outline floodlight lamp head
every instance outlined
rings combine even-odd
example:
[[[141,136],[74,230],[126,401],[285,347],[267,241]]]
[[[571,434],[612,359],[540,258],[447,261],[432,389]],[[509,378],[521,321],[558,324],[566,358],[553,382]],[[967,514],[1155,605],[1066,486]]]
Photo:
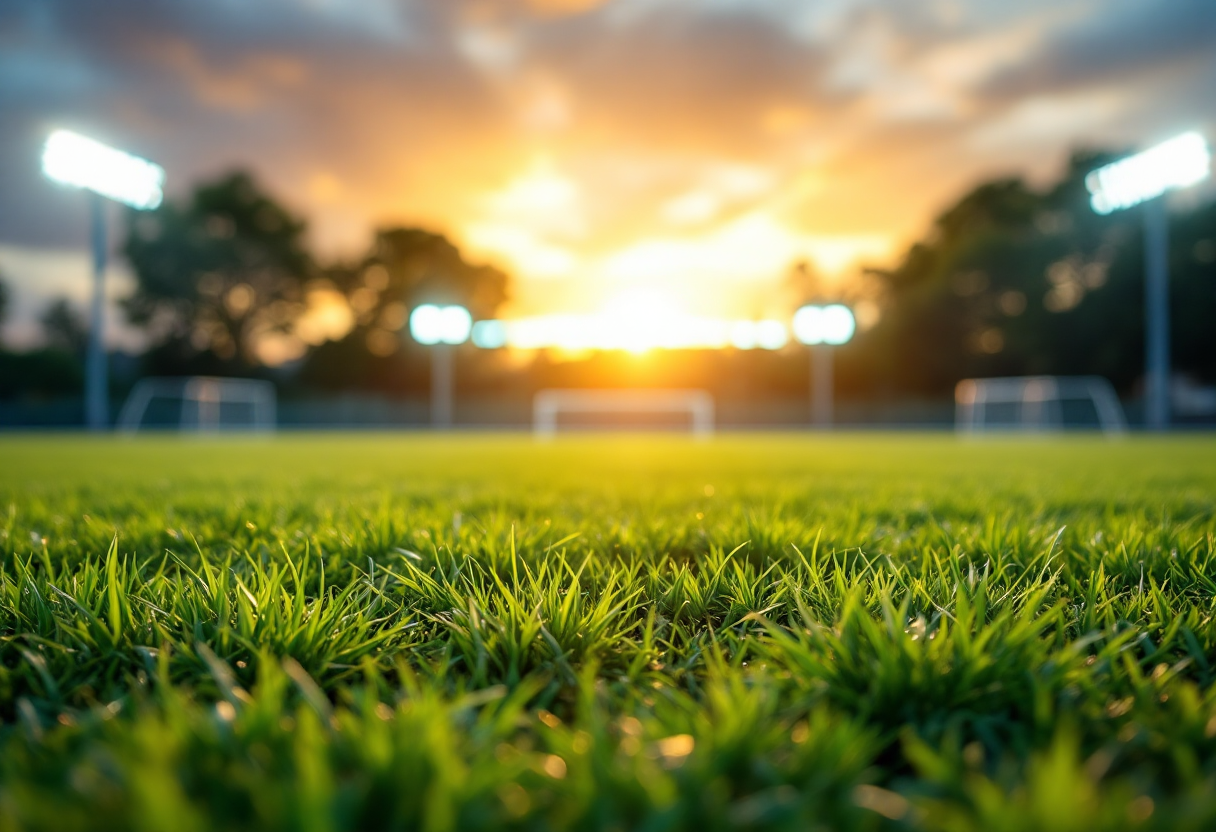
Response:
[[[753,350],[757,345],[757,335],[755,323],[748,321],[742,320],[734,323],[731,327],[729,333],[729,341],[732,347],[739,350]]]
[[[814,345],[824,344],[834,346],[845,344],[853,337],[856,327],[854,315],[848,307],[842,304],[832,304],[825,306],[809,305],[801,308],[794,314],[793,329],[795,337],[801,344]]]
[[[1188,132],[1140,153],[1107,165],[1092,172],[1086,177],[1085,184],[1091,195],[1091,205],[1098,214],[1106,215],[1159,197],[1169,190],[1188,187],[1201,181],[1209,175],[1211,162],[1210,151],[1204,137],[1197,132]]]
[[[755,323],[756,343],[761,349],[770,350],[780,350],[788,343],[788,333],[784,324],[776,320],[762,320]]]
[[[66,185],[90,190],[100,195],[140,210],[154,209],[162,203],[165,172],[159,165],[108,146],[71,131],[57,129],[47,138],[42,157],[43,174],[53,181]]]
[[[439,344],[458,345],[468,340],[473,326],[471,315],[464,307],[455,305],[441,306],[430,304],[424,304],[415,308],[410,316],[409,325],[411,335],[418,343],[430,346]]]
[[[482,349],[499,349],[507,346],[508,336],[506,324],[499,320],[483,320],[473,323],[471,331],[471,338],[474,345]]]

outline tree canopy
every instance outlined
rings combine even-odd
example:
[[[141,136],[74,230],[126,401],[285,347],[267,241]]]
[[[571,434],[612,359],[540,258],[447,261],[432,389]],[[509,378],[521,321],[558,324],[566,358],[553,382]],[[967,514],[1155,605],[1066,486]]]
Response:
[[[327,280],[343,294],[354,316],[354,326],[343,340],[318,346],[309,355],[304,372],[305,382],[325,387],[400,388],[408,383],[404,375],[419,376],[426,371],[411,367],[403,351],[410,343],[405,334],[410,310],[423,303],[460,304],[469,309],[475,319],[492,318],[508,296],[508,275],[493,266],[469,263],[455,245],[441,234],[417,228],[395,227],[378,230],[366,255],[354,263],[334,266],[327,271]]]
[[[81,357],[86,353],[89,331],[88,325],[81,314],[76,310],[66,298],[56,298],[46,309],[39,319],[49,347],[74,356]]]
[[[155,344],[172,343],[228,361],[235,359],[252,366],[261,362],[257,350],[260,338],[269,333],[286,333],[305,306],[305,284],[317,271],[304,240],[305,223],[265,193],[249,174],[237,172],[198,187],[187,201],[167,201],[153,212],[132,215],[124,250],[136,277],[136,291],[124,304],[131,321],[146,326]]]
[[[1103,217],[1093,213],[1083,181],[1085,174],[1109,159],[1109,155],[1077,153],[1059,182],[1040,190],[1015,177],[981,184],[940,216],[925,239],[913,245],[895,269],[874,272],[885,288],[885,312],[880,323],[857,345],[852,364],[875,388],[901,394],[945,395],[964,377],[1039,374],[1100,374],[1130,393],[1143,370],[1143,237],[1138,209]],[[1171,302],[1174,320],[1173,347],[1175,369],[1205,379],[1216,379],[1216,351],[1209,320],[1216,314],[1216,205],[1176,214],[1171,219]]]

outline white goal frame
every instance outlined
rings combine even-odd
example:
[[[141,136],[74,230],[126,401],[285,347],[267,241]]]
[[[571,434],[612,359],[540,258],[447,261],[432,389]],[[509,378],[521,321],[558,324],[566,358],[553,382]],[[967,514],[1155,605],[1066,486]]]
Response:
[[[987,404],[1018,404],[1017,422],[999,424],[998,429],[1033,431],[1060,431],[1065,429],[1061,403],[1067,400],[1083,400],[1093,402],[1102,432],[1110,434],[1126,433],[1127,425],[1124,413],[1112,386],[1108,380],[1099,376],[1028,376],[962,380],[955,388],[956,430],[965,433],[978,433],[989,429],[986,416]]]
[[[157,399],[170,399],[181,403],[177,430],[198,432],[238,431],[273,432],[276,426],[276,391],[272,382],[259,380],[197,376],[181,378],[163,377],[145,378],[135,384],[119,415],[117,427],[120,432],[137,433],[150,404]],[[221,406],[226,403],[242,403],[252,406],[252,418],[247,422],[226,425],[221,418]]]
[[[670,413],[689,412],[693,436],[706,439],[714,434],[715,406],[713,397],[706,391],[686,389],[620,389],[616,390],[546,389],[538,392],[534,397],[533,410],[534,435],[541,438],[550,438],[556,435],[559,414],[563,412],[584,413]]]

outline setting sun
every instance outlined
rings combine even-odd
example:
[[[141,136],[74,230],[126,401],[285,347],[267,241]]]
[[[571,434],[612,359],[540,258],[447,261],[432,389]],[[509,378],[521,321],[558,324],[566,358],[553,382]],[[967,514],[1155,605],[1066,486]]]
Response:
[[[553,349],[563,354],[576,355],[595,350],[619,350],[641,355],[657,349],[719,349],[723,348],[777,350],[789,342],[788,328],[783,321],[773,319],[753,320],[693,315],[672,294],[663,290],[642,288],[622,291],[591,313],[543,315],[505,321],[505,344],[516,349]]]

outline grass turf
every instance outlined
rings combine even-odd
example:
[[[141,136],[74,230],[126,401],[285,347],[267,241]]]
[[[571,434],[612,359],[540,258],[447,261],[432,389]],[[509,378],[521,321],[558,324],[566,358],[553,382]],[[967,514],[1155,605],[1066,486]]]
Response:
[[[957,441],[948,436],[733,436],[702,444],[675,437],[580,437],[540,446],[525,437],[320,435],[261,440],[100,439],[8,436],[0,446],[0,829],[722,829],[1210,829],[1216,826],[1216,544],[1216,444],[1210,438]]]

